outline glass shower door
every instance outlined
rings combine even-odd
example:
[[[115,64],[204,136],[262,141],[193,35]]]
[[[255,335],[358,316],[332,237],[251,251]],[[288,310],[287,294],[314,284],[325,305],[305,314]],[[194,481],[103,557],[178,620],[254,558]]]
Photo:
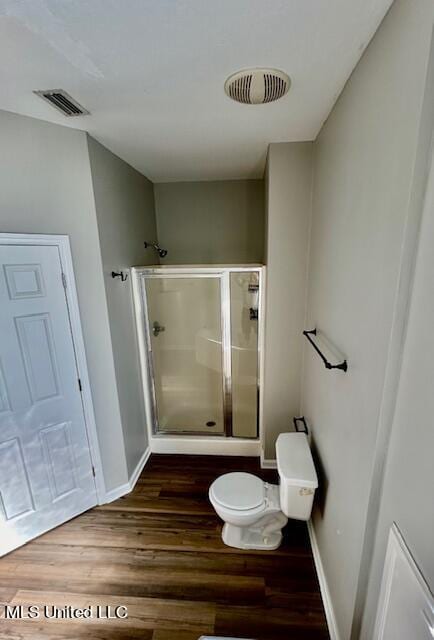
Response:
[[[157,431],[161,433],[225,434],[225,423],[223,393],[223,364],[221,298],[221,276],[197,274],[193,276],[149,276],[145,278],[149,332],[151,364],[153,371],[157,424]]]

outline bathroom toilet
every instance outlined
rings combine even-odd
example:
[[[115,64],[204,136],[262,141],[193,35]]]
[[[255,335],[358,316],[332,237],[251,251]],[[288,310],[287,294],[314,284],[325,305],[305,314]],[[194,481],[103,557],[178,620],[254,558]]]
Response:
[[[222,475],[213,482],[209,490],[209,498],[216,512],[225,523],[223,527],[222,538],[226,545],[241,549],[264,549],[273,550],[278,548],[282,539],[282,529],[289,519],[308,520],[310,517],[315,490],[319,486],[307,437],[304,433],[281,433],[276,442],[276,450],[277,466],[280,483],[276,485],[265,482],[253,474],[241,472],[235,472]]]

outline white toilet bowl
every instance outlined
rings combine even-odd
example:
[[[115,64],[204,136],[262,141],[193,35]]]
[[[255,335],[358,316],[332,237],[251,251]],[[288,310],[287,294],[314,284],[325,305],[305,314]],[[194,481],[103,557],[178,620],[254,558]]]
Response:
[[[229,546],[244,549],[276,549],[280,545],[282,537],[281,530],[288,521],[280,509],[279,492],[279,486],[266,483],[254,475],[240,472],[235,472],[222,475],[211,486],[209,492],[209,498],[216,512],[225,523],[222,533],[223,541]]]
[[[310,516],[314,494],[318,482],[308,442],[305,433],[288,433],[279,435],[276,445],[277,463],[280,480],[280,485],[269,484],[252,474],[240,472],[235,472],[222,475],[213,482],[209,490],[210,501],[219,517],[225,522],[222,532],[222,539],[226,545],[241,549],[273,550],[278,548],[282,539],[282,529],[287,523],[289,518],[308,520]]]

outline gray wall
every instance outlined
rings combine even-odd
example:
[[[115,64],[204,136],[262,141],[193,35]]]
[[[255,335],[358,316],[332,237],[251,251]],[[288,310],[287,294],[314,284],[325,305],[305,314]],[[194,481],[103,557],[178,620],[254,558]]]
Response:
[[[432,495],[434,484],[434,467],[432,457],[434,450],[434,431],[433,427],[434,399],[432,384],[434,377],[434,341],[432,330],[434,323],[434,255],[432,249],[432,240],[434,236],[434,164],[432,164],[430,182],[422,224],[418,256],[399,386],[384,479],[372,564],[362,635],[363,640],[371,640],[389,530],[393,522],[397,524],[409,548],[431,589],[434,590],[434,560],[433,545],[434,523],[434,503]],[[431,94],[431,111],[434,107]]]
[[[107,490],[127,482],[127,472],[113,358],[96,219],[86,138],[83,132],[0,111],[0,230],[4,232],[66,234],[70,239],[84,337],[101,453]]]
[[[292,427],[292,417],[299,414],[302,359],[302,342],[301,333],[304,327],[306,300],[309,231],[310,225],[312,182],[312,143],[296,143],[271,144],[268,151],[266,178],[266,278],[267,282],[263,394],[263,421],[265,433],[265,459],[275,459],[275,441],[278,434]]]
[[[433,3],[429,0],[396,0],[347,84],[315,144],[313,211],[310,256],[307,326],[318,326],[349,359],[349,373],[328,372],[310,347],[305,345],[305,367],[302,391],[302,409],[312,427],[321,485],[313,522],[342,640],[349,639],[356,596],[376,445],[377,431],[399,280],[404,238],[415,163],[433,19]]]
[[[169,183],[154,184],[154,188],[159,243],[169,251],[167,258],[161,261],[167,264],[262,263],[264,250],[264,185],[262,180],[236,180],[230,181]]]
[[[144,249],[143,240],[156,238],[156,226],[154,206],[153,187],[151,182],[92,138],[88,136],[88,144],[104,277],[118,393],[128,470],[130,476],[148,445],[135,322],[132,296],[131,277],[125,282],[112,278],[111,272],[137,265],[155,263],[155,254]]]

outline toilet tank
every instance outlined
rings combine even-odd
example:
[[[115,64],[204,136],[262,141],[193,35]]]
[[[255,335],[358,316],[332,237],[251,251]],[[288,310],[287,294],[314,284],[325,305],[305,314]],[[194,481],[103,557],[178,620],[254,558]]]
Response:
[[[309,520],[312,508],[315,491],[318,486],[318,481],[308,440],[305,433],[291,432],[278,435],[276,444],[277,467],[280,479],[280,499],[281,509],[288,518],[303,520]]]

